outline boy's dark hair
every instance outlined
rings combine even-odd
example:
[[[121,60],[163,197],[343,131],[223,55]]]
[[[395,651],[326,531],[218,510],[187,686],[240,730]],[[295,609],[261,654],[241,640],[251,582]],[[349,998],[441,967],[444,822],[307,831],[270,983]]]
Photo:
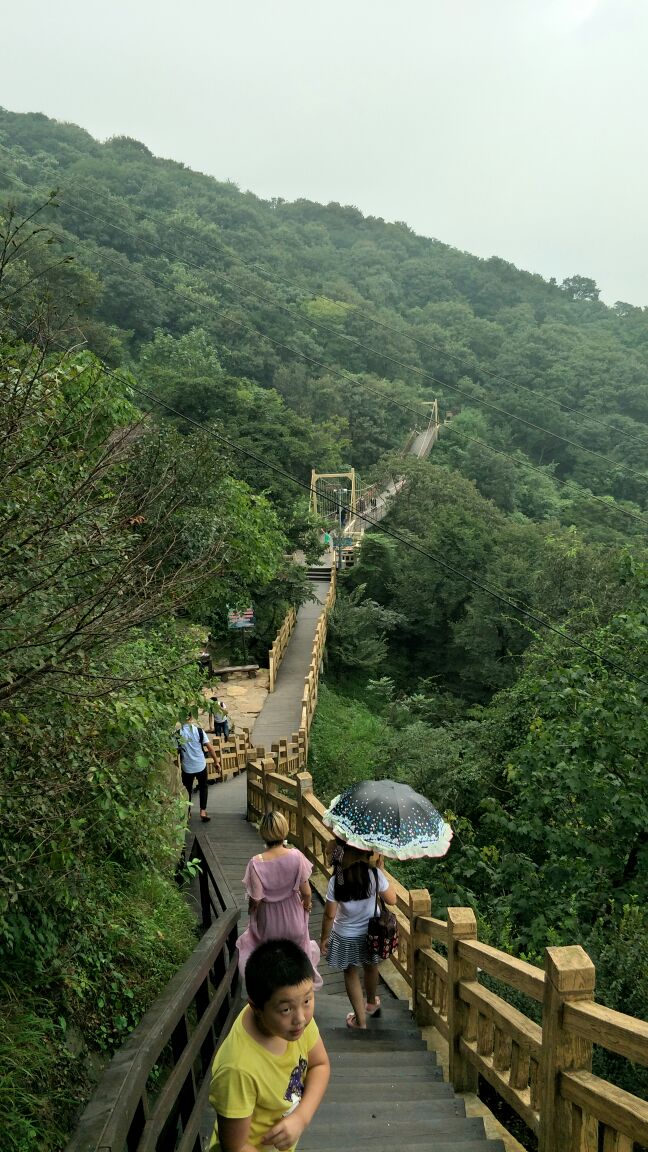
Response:
[[[357,861],[347,867],[343,868],[342,877],[342,883],[338,883],[337,874],[334,885],[335,900],[341,902],[365,899],[371,894],[371,884],[370,879],[371,873],[368,858],[367,862]]]
[[[286,938],[264,942],[251,954],[245,968],[245,983],[248,996],[255,1008],[262,1010],[278,988],[298,985],[315,977],[311,961],[299,946]]]

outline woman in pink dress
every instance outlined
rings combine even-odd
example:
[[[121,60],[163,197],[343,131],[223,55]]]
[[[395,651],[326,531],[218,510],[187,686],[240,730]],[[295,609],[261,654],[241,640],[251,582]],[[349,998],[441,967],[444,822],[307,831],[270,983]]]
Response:
[[[284,841],[289,831],[288,822],[281,813],[270,812],[261,821],[259,832],[266,845],[265,851],[255,856],[249,861],[243,880],[248,896],[249,926],[237,940],[240,974],[244,978],[245,966],[252,952],[263,942],[274,939],[289,939],[301,947],[311,961],[314,971],[314,988],[322,987],[322,979],[317,970],[320,958],[320,950],[316,942],[309,938],[309,915],[311,908],[312,896],[309,882],[312,866],[298,849],[286,847]]]

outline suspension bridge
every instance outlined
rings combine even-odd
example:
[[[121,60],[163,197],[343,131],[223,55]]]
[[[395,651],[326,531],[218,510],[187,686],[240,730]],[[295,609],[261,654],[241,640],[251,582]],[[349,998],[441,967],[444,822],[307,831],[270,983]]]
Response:
[[[324,1102],[299,1143],[301,1152],[353,1152],[369,1144],[375,1152],[424,1150],[459,1152],[510,1152],[521,1147],[481,1106],[476,1094],[480,1077],[526,1127],[542,1152],[631,1152],[635,1143],[648,1146],[648,1103],[591,1073],[594,1044],[648,1066],[648,1024],[595,1003],[595,966],[580,946],[547,948],[544,971],[479,941],[474,913],[466,908],[447,908],[445,920],[432,917],[429,893],[396,883],[400,948],[383,967],[382,1013],[364,1032],[347,1030],[343,977],[322,964],[323,988],[317,996],[315,1015],[331,1059],[332,1077]],[[252,731],[219,742],[222,782],[213,793],[211,824],[201,827],[195,811],[190,817],[186,855],[201,865],[191,896],[205,932],[193,954],[108,1066],[70,1141],[67,1152],[204,1152],[215,1120],[208,1102],[211,1059],[242,1005],[235,942],[247,919],[247,898],[241,883],[247,861],[261,846],[254,826],[269,807],[282,811],[289,821],[291,839],[312,862],[314,896],[310,935],[318,938],[326,880],[325,848],[330,836],[307,768],[310,728],[315,709],[329,614],[335,600],[338,558],[330,548],[311,574],[314,599],[287,617],[271,653],[271,690]],[[398,478],[381,493],[356,492],[352,474],[341,498],[338,478],[314,474],[314,500],[336,500],[329,512],[339,520],[339,505],[348,508],[350,527],[359,516],[358,501],[364,499],[364,526],[399,493]],[[437,437],[430,427],[411,438],[409,452],[425,456]],[[511,1005],[511,1001],[541,1004],[541,1020]]]

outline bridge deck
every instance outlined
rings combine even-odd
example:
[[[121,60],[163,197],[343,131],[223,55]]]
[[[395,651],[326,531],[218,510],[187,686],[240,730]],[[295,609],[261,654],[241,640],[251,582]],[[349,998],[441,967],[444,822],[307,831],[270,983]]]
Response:
[[[325,985],[317,997],[315,1016],[331,1059],[332,1072],[330,1086],[315,1119],[298,1144],[301,1152],[352,1152],[370,1144],[373,1152],[421,1152],[434,1146],[435,1152],[506,1152],[501,1141],[487,1140],[482,1118],[466,1116],[465,1102],[445,1083],[434,1053],[428,1052],[405,1001],[399,1001],[381,984],[382,1011],[380,1018],[370,1020],[367,1032],[352,1032],[344,1025],[348,1007],[342,974],[329,971],[324,960],[320,966]],[[193,807],[190,824],[207,834],[241,910],[241,931],[247,922],[247,902],[241,881],[248,859],[262,848],[257,831],[245,820],[246,778],[242,776],[211,787],[209,800],[210,824],[200,826],[197,803]],[[310,935],[319,940],[323,904],[315,892]],[[206,1146],[216,1121],[213,1109],[209,1106],[202,1119],[201,1134]]]
[[[443,1079],[442,1073],[412,1020],[407,1003],[393,997],[386,986],[381,985],[382,1012],[379,1018],[370,1019],[367,1032],[351,1031],[344,1025],[349,1006],[344,990],[343,974],[331,971],[323,960],[320,969],[325,984],[317,996],[316,1019],[331,1059],[332,1075],[327,1094],[312,1124],[300,1139],[300,1152],[352,1152],[370,1143],[373,1152],[413,1152],[434,1147],[436,1152],[504,1152],[501,1141],[487,1141],[482,1119],[466,1116],[465,1103]],[[241,911],[240,931],[247,924],[247,898],[241,881],[249,858],[263,848],[257,832],[246,820],[246,776],[242,776],[211,786],[209,800],[210,823],[200,825],[198,805],[194,803],[189,826],[207,835]],[[319,601],[302,606],[279,673],[276,692],[268,697],[253,730],[253,743],[270,751],[272,744],[298,730],[304,681],[308,672],[314,634],[328,588],[327,581],[316,581],[313,587]],[[315,891],[311,919],[311,937],[319,940],[323,905]],[[215,1123],[214,1110],[208,1107],[201,1123],[201,1135],[206,1145]]]
[[[329,587],[328,581],[312,581],[312,590],[317,599],[303,604],[298,611],[296,623],[278,673],[275,691],[266,698],[262,711],[255,722],[251,738],[257,747],[263,746],[269,755],[273,743],[289,738],[300,726],[304,679],[308,675],[315,631]]]

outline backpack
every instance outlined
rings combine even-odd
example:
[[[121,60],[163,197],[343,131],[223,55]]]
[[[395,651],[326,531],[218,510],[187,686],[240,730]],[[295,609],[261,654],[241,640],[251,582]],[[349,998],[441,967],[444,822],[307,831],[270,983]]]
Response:
[[[181,766],[182,766],[182,762],[184,746],[180,733],[176,731],[175,738]],[[205,749],[205,742],[206,738],[204,732],[200,726],[196,725],[198,733],[201,749],[204,755]]]

